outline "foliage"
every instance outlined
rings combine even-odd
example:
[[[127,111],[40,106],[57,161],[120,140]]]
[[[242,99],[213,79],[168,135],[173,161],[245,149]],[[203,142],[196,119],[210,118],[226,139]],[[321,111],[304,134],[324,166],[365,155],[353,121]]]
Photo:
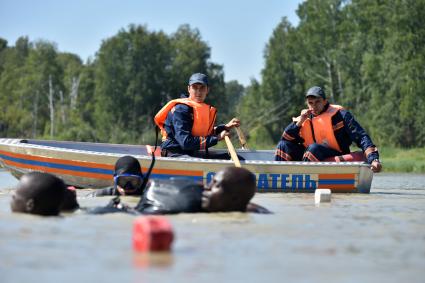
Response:
[[[221,111],[219,118],[227,117],[234,108],[226,102],[223,66],[209,61],[210,48],[201,38],[199,31],[186,25],[179,27],[176,33],[169,36],[162,32],[151,32],[145,26],[131,25],[126,29],[122,29],[114,36],[103,41],[94,61],[83,64],[80,58],[73,54],[57,52],[55,44],[42,40],[31,43],[27,37],[18,38],[14,46],[9,47],[6,40],[0,38],[0,103],[3,110],[0,114],[0,132],[2,136],[12,137],[66,139],[70,140],[124,143],[153,143],[155,138],[152,117],[169,99],[176,98],[187,91],[187,80],[193,72],[203,72],[209,74],[211,85],[211,92],[207,100],[219,108],[226,106],[225,111]]]
[[[54,43],[44,40],[30,41],[29,37],[21,37],[12,45],[0,37],[0,135],[4,137],[40,138],[123,143],[153,143],[155,138],[152,117],[168,100],[176,98],[187,91],[187,80],[192,73],[199,72],[208,73],[210,80],[210,92],[206,101],[219,109],[218,122],[226,122],[235,116],[242,120],[242,127],[252,148],[269,148],[279,140],[283,129],[304,106],[304,93],[310,86],[317,85],[324,87],[330,102],[342,105],[350,111],[368,132],[379,147],[425,148],[425,32],[425,0],[306,0],[296,10],[300,20],[298,26],[292,26],[285,17],[277,25],[264,49],[264,64],[259,81],[254,79],[245,87],[236,81],[225,82],[223,65],[210,61],[211,49],[197,30],[185,24],[169,35],[161,31],[150,31],[146,26],[130,25],[111,37],[104,39],[93,61],[84,62],[74,54],[59,52]]]
[[[425,106],[425,74],[423,66],[425,62],[425,1],[404,0],[386,1],[354,0],[350,1],[334,0],[310,0],[302,3],[297,10],[300,20],[298,27],[292,27],[284,17],[273,33],[266,47],[264,68],[262,72],[262,82],[256,94],[256,103],[248,102],[245,107],[251,107],[256,104],[259,114],[248,120],[250,132],[255,132],[259,126],[268,129],[267,134],[262,134],[264,138],[270,137],[267,143],[277,142],[282,131],[304,106],[303,97],[304,91],[315,84],[324,87],[330,102],[342,105],[354,114],[357,119],[373,138],[376,144],[397,146],[407,148],[425,146],[425,116],[424,112]],[[247,95],[243,100],[252,100]]]

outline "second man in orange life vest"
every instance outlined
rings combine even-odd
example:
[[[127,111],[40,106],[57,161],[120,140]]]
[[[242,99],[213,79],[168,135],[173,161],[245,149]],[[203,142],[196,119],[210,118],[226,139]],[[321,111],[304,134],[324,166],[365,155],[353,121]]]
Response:
[[[155,116],[155,123],[161,129],[162,139],[161,149],[162,151],[162,156],[174,157],[186,155],[188,156],[206,158],[231,159],[227,154],[216,155],[208,154],[208,148],[216,145],[218,141],[229,135],[229,129],[240,126],[240,121],[234,118],[226,124],[215,126],[216,114],[216,109],[204,102],[210,89],[209,87],[208,78],[205,74],[195,73],[189,78],[188,89],[189,96],[172,100],[165,105]]]
[[[294,119],[292,123],[285,128],[281,140],[277,146],[275,160],[280,161],[321,161],[329,157],[342,155],[350,152],[350,146],[354,141],[363,151],[368,163],[371,164],[371,169],[375,172],[380,172],[382,167],[379,158],[379,154],[377,149],[370,138],[365,131],[349,112],[338,105],[331,105],[326,99],[324,90],[318,86],[314,86],[307,91],[306,96],[307,109],[302,110],[300,116]]]

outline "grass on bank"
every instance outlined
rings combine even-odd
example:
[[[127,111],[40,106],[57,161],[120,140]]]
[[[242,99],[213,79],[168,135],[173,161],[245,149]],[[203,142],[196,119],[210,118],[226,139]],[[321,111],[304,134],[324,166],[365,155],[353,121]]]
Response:
[[[380,151],[380,158],[382,162],[384,168],[383,172],[398,172],[421,173],[425,173],[425,148],[420,148],[404,149],[389,147],[381,147],[379,151]]]

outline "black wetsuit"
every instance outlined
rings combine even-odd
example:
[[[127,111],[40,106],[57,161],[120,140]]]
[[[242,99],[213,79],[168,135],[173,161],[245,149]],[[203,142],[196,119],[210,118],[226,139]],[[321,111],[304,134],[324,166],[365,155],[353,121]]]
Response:
[[[202,183],[196,183],[191,180],[185,179],[172,179],[170,180],[151,180],[150,186],[146,190],[135,209],[144,214],[169,214],[187,212],[191,213],[198,212],[202,212],[202,197],[203,187]]]
[[[118,196],[111,200],[107,206],[91,208],[86,209],[87,212],[93,214],[100,214],[122,212],[133,214],[174,214],[184,212],[194,213],[197,212],[202,212],[202,197],[203,187],[202,183],[196,183],[191,180],[185,179],[173,179],[169,180],[151,180],[146,190],[142,196],[137,206],[133,208],[121,203]],[[100,195],[96,193],[97,196],[104,195],[114,195],[113,188],[106,188],[99,191]]]
[[[169,180],[152,180],[150,185],[143,195],[139,203],[135,208],[138,211],[143,214],[166,214],[185,213],[208,212],[202,209],[202,195],[204,188],[201,183],[196,183],[191,180],[183,179],[173,179]],[[265,214],[270,214],[271,212],[267,209],[261,206],[252,203],[248,203],[246,212],[251,212]]]
[[[204,189],[202,183],[197,183],[192,180],[186,179],[172,179],[168,180],[151,180],[149,186],[145,191],[136,207],[132,208],[124,204],[124,205],[120,203],[119,197],[114,198],[106,207],[99,207],[86,210],[90,213],[95,214],[100,214],[120,212],[124,212],[132,214],[168,214],[187,213],[208,212],[202,209],[202,193]],[[247,212],[267,214],[272,213],[265,208],[250,202],[247,207]]]

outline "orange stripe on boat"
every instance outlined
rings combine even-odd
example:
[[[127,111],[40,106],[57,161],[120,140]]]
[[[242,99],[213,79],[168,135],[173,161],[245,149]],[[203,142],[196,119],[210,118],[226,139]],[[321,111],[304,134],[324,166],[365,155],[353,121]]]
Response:
[[[99,174],[95,173],[91,173],[78,171],[61,169],[42,166],[31,165],[27,164],[19,163],[12,161],[8,160],[4,160],[5,164],[14,166],[18,168],[23,168],[52,173],[57,173],[76,176],[89,177],[87,178],[102,179],[110,180],[112,179],[112,175]]]
[[[35,156],[23,154],[15,153],[8,152],[0,150],[0,154],[11,157],[16,158],[27,160],[38,161],[50,163],[59,164],[79,166],[90,168],[97,168],[101,169],[114,170],[114,165],[108,164],[104,164],[89,162],[76,161],[66,160],[54,158]],[[152,173],[161,174],[175,175],[194,176],[203,176],[203,171],[176,170],[170,169],[153,169]],[[31,166],[39,168],[50,168],[48,169],[43,169],[43,171],[50,172],[60,172],[52,170],[62,170],[64,172],[75,172],[72,170],[59,169],[42,166],[31,165],[27,164],[23,165],[20,163],[16,163],[12,161],[6,161],[8,162],[12,162],[18,167],[27,168],[31,168]],[[80,172],[78,176],[87,176],[82,174],[87,174],[93,176],[101,176],[102,174]],[[148,168],[142,168],[144,173]],[[78,175],[76,173],[70,175]]]
[[[103,169],[114,170],[114,165],[106,164],[95,163],[93,162],[75,161],[60,159],[47,157],[43,157],[31,155],[15,153],[8,152],[0,150],[0,154],[2,154],[11,157],[23,159],[28,160],[39,161],[51,163],[70,165],[78,166],[82,166],[92,168],[98,168]]]

